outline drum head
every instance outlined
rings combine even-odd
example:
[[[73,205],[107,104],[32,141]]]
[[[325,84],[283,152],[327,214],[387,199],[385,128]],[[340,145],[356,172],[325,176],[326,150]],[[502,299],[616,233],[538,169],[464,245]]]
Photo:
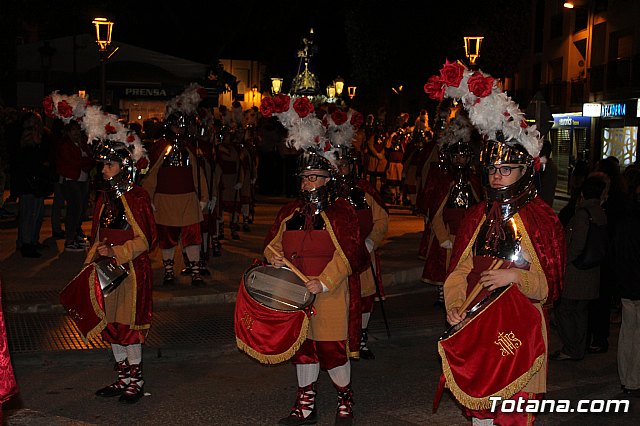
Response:
[[[485,308],[496,298],[512,285],[507,286],[501,287],[493,291],[487,296],[472,307],[466,311],[467,314],[464,320],[457,324],[452,326],[448,329],[445,332],[440,338],[439,340],[443,340],[451,336],[461,329]]]
[[[315,295],[309,292],[305,286],[303,281],[292,271],[286,267],[278,268],[271,265],[266,265],[253,268],[247,271],[244,278],[244,285],[247,292],[254,300],[270,308],[282,311],[295,311],[303,309],[311,305],[315,299]]]

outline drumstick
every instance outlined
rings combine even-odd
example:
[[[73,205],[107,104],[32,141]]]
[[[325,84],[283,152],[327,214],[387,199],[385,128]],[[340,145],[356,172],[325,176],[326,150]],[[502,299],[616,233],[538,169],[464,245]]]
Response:
[[[305,275],[287,259],[283,256],[270,245],[267,245],[267,248],[271,250],[275,255],[283,257],[282,258],[282,260],[288,268],[289,268],[305,283],[311,280]]]
[[[463,304],[458,310],[458,313],[461,314],[463,313],[483,289],[483,285],[478,282],[473,289]],[[493,264],[488,269],[499,269],[502,264],[503,264],[503,260],[499,259],[496,259]]]

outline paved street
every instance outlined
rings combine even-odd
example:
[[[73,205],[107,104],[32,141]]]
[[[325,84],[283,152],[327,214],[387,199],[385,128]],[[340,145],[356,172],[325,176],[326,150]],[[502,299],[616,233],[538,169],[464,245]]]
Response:
[[[21,393],[4,407],[9,425],[80,425],[84,424],[271,425],[288,412],[295,395],[295,373],[292,365],[263,366],[235,349],[232,317],[234,297],[242,271],[260,254],[258,247],[283,199],[263,199],[258,206],[256,220],[250,233],[242,233],[240,241],[224,240],[224,256],[210,261],[213,274],[204,290],[191,288],[186,277],[180,286],[170,289],[159,287],[154,290],[154,321],[144,353],[144,362],[147,397],[134,406],[124,406],[113,400],[94,397],[93,391],[115,379],[109,351],[101,341],[83,343],[62,311],[57,300],[57,293],[77,271],[83,259],[82,254],[63,252],[61,241],[46,240],[50,247],[41,259],[26,259],[14,253],[15,228],[0,229],[0,253],[5,284],[3,299],[12,356]],[[371,425],[459,425],[469,424],[447,391],[437,413],[432,414],[432,402],[440,370],[435,342],[444,329],[444,313],[432,306],[436,296],[435,288],[418,282],[422,264],[416,257],[422,221],[399,209],[392,211],[391,228],[383,249],[383,268],[388,297],[383,305],[392,336],[388,339],[379,303],[372,318],[370,345],[377,358],[372,361],[353,362],[356,423]],[[580,399],[621,399],[616,367],[617,324],[612,324],[611,348],[606,354],[589,355],[582,361],[549,363],[549,398],[568,399],[575,406]],[[624,414],[602,414],[556,413],[540,415],[538,425],[600,425],[605,424],[634,425],[640,421],[640,401],[631,400],[629,412]],[[321,426],[333,424],[335,393],[325,372],[320,373],[318,402]],[[559,346],[557,335],[553,327],[550,331],[551,350]],[[157,283],[160,279],[158,252],[154,253]],[[45,218],[42,236],[50,235],[49,219]]]

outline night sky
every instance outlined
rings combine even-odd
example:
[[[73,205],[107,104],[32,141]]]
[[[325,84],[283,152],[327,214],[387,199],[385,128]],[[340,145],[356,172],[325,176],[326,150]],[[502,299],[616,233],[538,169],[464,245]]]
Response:
[[[436,73],[445,59],[464,59],[463,35],[483,34],[485,38],[480,64],[482,69],[495,75],[504,75],[512,72],[528,40],[530,0],[512,0],[436,2],[361,0],[326,2],[310,1],[214,1],[208,2],[189,0],[166,2],[97,0],[20,0],[15,2],[3,1],[0,16],[0,39],[39,42],[51,38],[93,32],[91,18],[104,15],[115,22],[113,39],[115,44],[120,41],[203,63],[211,63],[217,59],[252,59],[266,63],[265,75],[292,78],[298,65],[296,54],[302,37],[314,28],[317,51],[313,64],[323,87],[339,75],[352,84],[383,92],[402,83],[407,90],[419,92],[429,76]]]

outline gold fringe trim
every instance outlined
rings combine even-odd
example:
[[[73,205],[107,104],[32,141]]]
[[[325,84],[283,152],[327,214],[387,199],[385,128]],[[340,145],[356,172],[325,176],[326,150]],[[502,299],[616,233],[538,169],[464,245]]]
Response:
[[[445,375],[447,385],[456,399],[464,406],[473,410],[478,410],[489,409],[493,403],[488,398],[496,396],[506,400],[522,389],[541,368],[545,360],[546,354],[544,353],[536,358],[531,368],[518,378],[502,389],[486,397],[480,398],[469,395],[462,390],[455,381],[451,370],[442,347],[441,342],[438,342],[438,351],[442,359],[443,374]]]
[[[531,256],[532,262],[531,262],[534,266],[536,271],[543,271],[540,261],[534,248],[530,238],[519,214],[517,212],[513,217],[514,220],[518,229],[522,230],[523,237],[521,241],[529,255]],[[540,301],[540,304],[543,306],[547,299],[546,297],[545,299]],[[545,278],[546,281],[546,275]]]
[[[95,267],[89,277],[89,291],[91,302],[94,312],[101,320],[95,327],[88,332],[86,336],[82,336],[85,344],[90,340],[98,336],[101,332],[107,325],[106,317],[104,310],[100,306],[96,298],[94,289],[95,283]]]
[[[307,338],[309,319],[305,314],[300,334],[292,346],[283,353],[271,355],[267,355],[260,353],[246,344],[239,338],[236,335],[236,341],[237,347],[251,357],[264,364],[276,364],[284,362],[290,359],[296,352]]]
[[[352,270],[350,263],[343,251],[336,237],[331,225],[328,217],[324,211],[320,212],[320,213],[325,222],[326,228],[336,249],[336,250],[348,269],[348,274],[351,275],[353,271]]]

